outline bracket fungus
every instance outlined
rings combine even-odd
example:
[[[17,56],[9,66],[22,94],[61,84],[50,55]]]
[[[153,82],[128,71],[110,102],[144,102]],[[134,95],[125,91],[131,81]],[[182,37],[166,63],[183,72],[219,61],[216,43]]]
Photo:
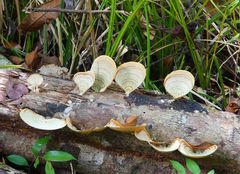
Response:
[[[95,59],[90,70],[91,72],[92,70],[95,74],[95,81],[92,87],[93,90],[97,92],[104,92],[107,88],[107,87],[111,85],[115,76],[117,68],[115,63],[110,56],[102,55]]]
[[[28,85],[28,88],[34,92],[39,92],[39,88],[38,88],[43,82],[43,77],[39,74],[32,74],[28,77],[27,81]]]
[[[76,132],[84,134],[89,134],[93,132],[97,132],[102,131],[106,128],[105,126],[100,128],[97,127],[97,128],[90,129],[80,130],[75,127],[72,123],[70,118],[68,117],[67,116],[66,121],[67,127],[73,131]]]
[[[152,142],[153,142],[153,141],[150,134],[149,133],[146,129],[145,127],[144,129],[137,131],[134,132],[135,137],[139,140],[141,141]]]
[[[164,80],[164,86],[166,90],[169,94],[173,96],[174,99],[176,99],[184,96],[190,92],[194,86],[195,80],[195,79],[191,73],[185,70],[176,70],[167,75]]]
[[[46,130],[54,130],[63,128],[67,125],[72,131],[78,132],[84,134],[89,134],[89,133],[102,131],[107,128],[120,132],[130,133],[134,132],[135,137],[139,140],[146,142],[152,147],[156,150],[160,152],[172,152],[178,150],[182,154],[189,157],[194,158],[202,158],[210,155],[216,151],[218,147],[216,145],[208,143],[204,143],[196,146],[190,144],[183,139],[175,138],[171,143],[159,142],[154,140],[149,133],[146,128],[146,124],[137,125],[137,116],[131,116],[125,120],[125,123],[121,123],[121,122],[114,119],[111,119],[105,126],[97,127],[90,129],[80,130],[75,127],[72,123],[69,117],[66,117],[66,119],[62,119],[52,118],[48,119],[36,113],[29,109],[22,109],[20,112],[20,118],[28,125],[37,129]]]
[[[149,142],[149,145],[155,149],[161,152],[172,152],[178,149],[181,143],[181,139],[177,138],[175,140],[168,144],[169,143],[161,142]]]
[[[218,147],[216,146],[218,145],[211,144],[206,142],[196,146],[190,144],[184,140],[182,138],[181,142],[180,147],[179,145],[178,151],[182,154],[188,157],[195,158],[201,158],[206,157],[210,155],[216,151]]]
[[[118,121],[113,119],[111,119],[109,123],[105,126],[113,130],[121,132],[133,132],[141,130],[146,126],[146,124],[136,125],[125,125]]]
[[[66,121],[63,119],[52,118],[48,119],[43,116],[36,113],[29,109],[25,108],[20,111],[20,117],[25,123],[34,128],[44,130],[55,130],[60,129],[66,126]]]
[[[94,72],[90,71],[86,71],[88,72],[79,72],[74,75],[73,80],[76,84],[79,90],[79,95],[83,95],[94,83],[95,79],[95,75]]]
[[[156,150],[160,152],[172,152],[177,150],[182,154],[188,157],[195,158],[203,158],[210,155],[216,151],[218,147],[216,145],[208,143],[204,143],[196,146],[190,144],[183,139],[179,138],[175,138],[171,143],[159,142],[156,141],[152,139],[152,138],[148,131],[145,128],[139,131],[135,131],[134,134],[135,136],[138,140],[148,142],[148,144]]]
[[[140,63],[136,62],[128,62],[123,64],[118,67],[115,79],[116,83],[124,90],[127,96],[132,92],[139,87],[144,80],[146,75],[146,70],[144,66]]]

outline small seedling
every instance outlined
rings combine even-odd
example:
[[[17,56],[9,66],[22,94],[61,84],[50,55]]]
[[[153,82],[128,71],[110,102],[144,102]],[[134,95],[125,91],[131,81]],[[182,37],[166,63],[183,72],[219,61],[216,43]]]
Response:
[[[190,159],[186,159],[186,168],[180,163],[178,161],[172,160],[170,161],[172,165],[172,166],[176,171],[177,174],[184,174],[188,173],[186,171],[187,169],[190,173],[195,174],[201,174],[201,170],[198,164],[194,161]],[[214,170],[210,170],[207,174],[215,174],[215,171]]]
[[[52,165],[52,162],[64,162],[74,160],[76,160],[76,158],[72,156],[72,155],[64,151],[53,150],[49,151],[48,151],[44,154],[42,154],[42,150],[44,149],[51,138],[50,136],[44,136],[46,137],[39,138],[32,147],[32,152],[35,158],[35,159],[32,164],[34,168],[37,168],[40,163],[40,160],[44,160],[46,162],[45,165],[45,173],[48,174],[55,174],[55,171]],[[23,157],[19,155],[11,155],[7,156],[8,161],[20,166],[26,166],[30,168],[32,166],[30,165],[29,165],[27,160]]]

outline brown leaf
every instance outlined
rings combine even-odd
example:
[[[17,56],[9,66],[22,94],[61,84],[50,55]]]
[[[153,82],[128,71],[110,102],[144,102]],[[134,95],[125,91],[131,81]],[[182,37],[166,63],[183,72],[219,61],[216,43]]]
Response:
[[[13,48],[22,49],[21,45],[20,45],[17,43],[13,41],[4,41],[3,43],[4,47],[9,49]]]
[[[44,24],[49,23],[53,20],[57,18],[59,14],[59,12],[35,12],[28,14],[23,20],[18,27],[19,30],[30,31],[28,32],[35,31],[36,31],[40,29]],[[61,0],[52,0],[38,7],[41,8],[60,8]]]
[[[49,56],[45,55],[42,57],[42,61],[44,65],[50,64],[54,64],[55,65],[60,66],[60,62],[58,57],[54,56]]]
[[[214,16],[216,14],[217,10],[214,6],[211,1],[208,1],[205,7],[206,11],[212,16]],[[213,2],[217,5],[219,5],[219,0],[214,0]]]
[[[18,65],[22,63],[23,61],[23,59],[17,56],[9,56],[8,59],[14,64]]]
[[[39,68],[40,68],[41,64],[41,59],[38,55],[38,47],[37,47],[31,52],[26,54],[25,61],[26,65],[30,68],[28,69],[35,70]]]
[[[226,108],[225,107],[225,111],[237,114],[240,112],[240,99],[238,98],[230,98],[229,102]]]

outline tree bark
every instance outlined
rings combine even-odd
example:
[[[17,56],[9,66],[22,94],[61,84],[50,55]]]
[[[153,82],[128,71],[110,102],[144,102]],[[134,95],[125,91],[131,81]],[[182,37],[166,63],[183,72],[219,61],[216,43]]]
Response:
[[[5,164],[0,162],[0,174],[27,174],[25,172],[17,170]]]
[[[151,148],[147,143],[139,141],[131,134],[125,133],[121,133],[107,129],[89,134],[82,134],[74,132],[67,128],[54,131],[43,131],[32,128],[24,123],[19,117],[19,108],[28,108],[44,116],[54,117],[64,115],[68,113],[72,121],[73,125],[82,130],[91,129],[98,127],[102,127],[113,118],[122,122],[128,117],[134,115],[138,116],[138,124],[145,123],[148,130],[156,140],[167,142],[171,141],[178,137],[184,139],[192,144],[199,144],[207,141],[208,142],[218,145],[218,150],[211,156],[201,159],[196,160],[206,171],[212,169],[224,173],[240,173],[240,128],[240,117],[231,113],[216,111],[211,111],[203,107],[198,103],[184,99],[173,101],[167,96],[154,94],[153,92],[146,92],[142,90],[137,90],[127,97],[124,94],[116,85],[112,85],[108,90],[102,93],[96,93],[90,90],[82,96],[78,95],[73,81],[44,76],[44,84],[40,89],[40,93],[29,92],[16,102],[7,100],[0,105],[0,141],[4,154],[15,153],[26,156],[29,159],[33,159],[30,148],[36,139],[44,135],[52,135],[53,139],[47,149],[59,148],[67,151],[73,154],[79,160],[75,165],[74,169],[83,173],[117,173],[174,173],[170,165],[169,160],[173,159],[183,161],[183,157],[179,152],[161,153]],[[9,78],[16,83],[21,83],[26,84],[27,73],[16,72],[12,78],[10,73]]]

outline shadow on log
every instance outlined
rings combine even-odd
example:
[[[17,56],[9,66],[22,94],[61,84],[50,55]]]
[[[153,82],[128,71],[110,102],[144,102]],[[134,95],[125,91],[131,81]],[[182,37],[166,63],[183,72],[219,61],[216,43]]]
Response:
[[[112,118],[123,122],[128,117],[132,115],[138,116],[138,124],[145,123],[148,130],[152,135],[153,138],[159,141],[170,142],[177,137],[182,138],[193,144],[199,144],[207,141],[208,142],[218,145],[218,150],[211,156],[201,159],[195,160],[207,171],[213,168],[220,173],[228,174],[233,173],[239,173],[240,169],[240,127],[240,116],[229,113],[216,111],[212,112],[203,107],[199,104],[185,99],[181,99],[173,102],[170,98],[139,90],[126,97],[120,89],[113,85],[105,93],[95,93],[92,91],[87,92],[84,96],[78,96],[73,81],[44,76],[44,80],[45,86],[40,89],[40,93],[35,93],[31,92],[21,98],[19,102],[6,101],[0,105],[0,142],[4,153],[9,154],[14,153],[25,156],[29,159],[33,159],[30,149],[35,140],[44,135],[53,135],[53,141],[48,145],[48,149],[60,149],[65,150],[73,154],[78,160],[73,169],[82,173],[115,173],[157,173],[166,174],[173,173],[169,161],[173,159],[181,161],[185,159],[179,152],[165,153],[161,153],[151,148],[147,143],[137,140],[134,135],[112,131],[107,129],[101,132],[97,132],[85,135],[74,132],[67,128],[55,131],[41,131],[30,127],[19,119],[19,108],[28,108],[44,116],[57,117],[68,113],[73,123],[73,125],[82,130],[103,127]],[[26,74],[20,72],[19,75],[14,77],[9,77],[16,83],[26,83]]]

